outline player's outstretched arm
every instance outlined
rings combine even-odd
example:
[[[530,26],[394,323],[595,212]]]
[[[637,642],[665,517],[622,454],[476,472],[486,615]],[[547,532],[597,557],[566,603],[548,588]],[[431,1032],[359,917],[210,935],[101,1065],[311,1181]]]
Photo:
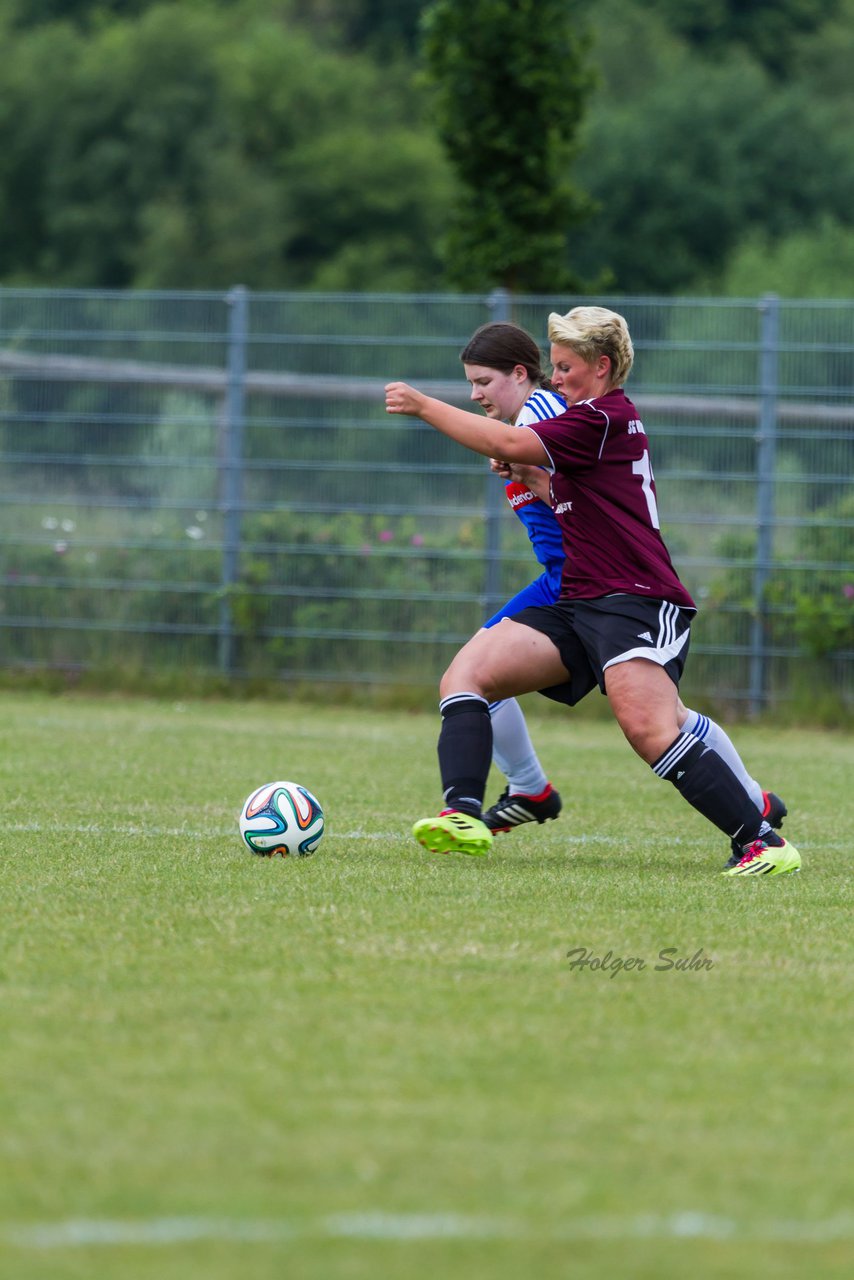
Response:
[[[386,412],[417,417],[476,453],[513,462],[547,465],[549,461],[545,448],[533,431],[512,427],[466,411],[426,395],[405,383],[393,382],[385,387]]]

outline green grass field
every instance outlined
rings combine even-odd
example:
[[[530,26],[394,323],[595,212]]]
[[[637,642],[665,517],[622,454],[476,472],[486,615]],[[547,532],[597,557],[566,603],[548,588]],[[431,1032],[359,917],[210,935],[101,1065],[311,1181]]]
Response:
[[[748,726],[733,734],[756,775],[789,802],[786,830],[804,856],[801,876],[746,882],[720,878],[727,843],[634,757],[613,724],[537,713],[536,699],[525,700],[542,757],[567,803],[560,821],[498,838],[489,859],[431,858],[408,836],[412,821],[437,809],[436,716],[271,703],[185,703],[2,694],[2,917],[0,1274],[14,1280],[202,1280],[290,1276],[305,1280],[592,1278],[847,1277],[854,1273],[851,1098],[852,736]],[[325,803],[329,829],[314,858],[270,861],[250,856],[237,841],[236,814],[249,791],[276,776],[302,781]],[[571,968],[573,949],[634,962],[632,969]]]

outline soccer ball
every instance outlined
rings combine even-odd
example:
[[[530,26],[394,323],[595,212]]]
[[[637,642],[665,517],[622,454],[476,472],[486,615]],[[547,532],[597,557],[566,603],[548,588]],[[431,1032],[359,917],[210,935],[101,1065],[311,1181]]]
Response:
[[[288,781],[278,781],[265,784],[255,790],[246,800],[239,818],[239,826],[242,840],[251,853],[265,857],[308,856],[316,850],[324,833],[325,821],[323,810],[317,799],[304,786]]]

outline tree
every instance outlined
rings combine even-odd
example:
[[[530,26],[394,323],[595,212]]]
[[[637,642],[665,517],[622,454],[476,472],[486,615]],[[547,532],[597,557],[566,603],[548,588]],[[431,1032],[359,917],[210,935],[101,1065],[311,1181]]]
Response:
[[[737,46],[748,52],[776,76],[785,76],[791,65],[799,37],[812,32],[833,15],[839,6],[839,0],[652,0],[651,8],[659,10],[671,29],[682,35],[701,52],[717,57]]]
[[[233,5],[153,3],[138,18],[106,20],[90,29],[56,22],[7,32],[0,81],[0,281],[87,287],[220,288],[239,281],[253,288],[418,289],[433,285],[440,267],[436,247],[444,210],[450,205],[450,176],[438,142],[419,119],[419,98],[408,72],[324,47],[256,0]]]
[[[423,48],[428,77],[434,88],[434,112],[438,131],[459,183],[459,194],[444,248],[448,279],[456,286],[477,291],[497,284],[519,291],[555,291],[577,283],[568,265],[571,228],[591,213],[591,203],[573,185],[569,172],[576,150],[576,136],[585,100],[594,82],[585,58],[589,42],[580,32],[578,7],[561,0],[437,0],[425,10]]]
[[[101,22],[107,15],[124,17],[137,15],[146,8],[151,6],[154,0],[0,0],[0,18],[6,17],[11,24],[20,28],[40,26],[52,22],[61,21],[83,26],[94,20]]]
[[[756,297],[772,292],[788,298],[809,299],[850,298],[854,279],[854,228],[827,216],[815,226],[795,231],[775,241],[764,233],[756,233],[740,241],[729,258],[720,277],[714,278],[708,283],[712,291],[727,296]]]
[[[575,172],[600,207],[595,217],[577,233],[574,245],[578,269],[590,276],[611,270],[614,290],[635,293],[669,293],[692,290],[718,277],[741,241],[760,234],[773,243],[797,231],[816,227],[825,216],[850,226],[854,202],[854,159],[850,147],[851,89],[845,87],[848,64],[840,59],[837,78],[823,95],[820,75],[828,62],[814,37],[807,41],[811,54],[809,77],[780,84],[741,49],[718,61],[701,57],[665,27],[659,15],[632,9],[621,19],[620,0],[604,0],[596,19],[600,35],[594,54],[602,70],[602,88],[592,99]]]
[[[403,50],[410,54],[414,53],[417,45],[420,16],[427,0],[294,0],[296,18],[320,39],[332,32],[342,44],[355,48],[374,50],[381,56],[390,51]]]

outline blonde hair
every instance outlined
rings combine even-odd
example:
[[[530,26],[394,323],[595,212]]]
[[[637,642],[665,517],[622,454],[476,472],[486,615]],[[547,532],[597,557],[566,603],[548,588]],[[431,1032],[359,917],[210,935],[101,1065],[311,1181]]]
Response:
[[[611,362],[611,385],[620,386],[626,381],[632,367],[634,356],[633,346],[626,321],[621,315],[600,306],[578,306],[565,315],[550,313],[548,324],[548,334],[550,342],[569,347],[587,363],[592,364],[602,355],[608,356]]]

